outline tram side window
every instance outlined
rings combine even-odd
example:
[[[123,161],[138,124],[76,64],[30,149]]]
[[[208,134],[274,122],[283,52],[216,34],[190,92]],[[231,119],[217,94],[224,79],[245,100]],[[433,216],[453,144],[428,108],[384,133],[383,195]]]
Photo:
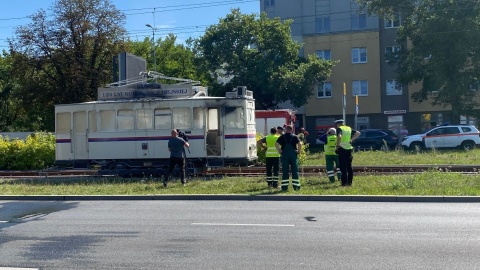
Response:
[[[114,131],[115,129],[115,111],[111,110],[102,110],[104,111],[100,111],[100,130],[103,131]]]
[[[154,113],[154,121],[155,129],[165,129],[172,130],[171,117],[172,114],[170,109],[156,109]]]
[[[70,113],[66,112],[68,113],[58,113],[57,116],[57,121],[56,126],[57,134],[67,134],[70,132],[71,126],[71,117]]]
[[[255,112],[253,108],[249,108],[247,111],[248,115],[248,123],[251,124],[255,124]]]
[[[88,112],[89,116],[89,128],[90,132],[96,132],[97,130],[97,124],[96,111],[90,111]]]
[[[119,110],[117,114],[118,128],[118,130],[133,130],[134,128],[134,114],[133,110]]]
[[[196,129],[203,129],[204,127],[204,121],[203,108],[199,107],[195,107],[197,108],[193,108],[193,128]]]
[[[191,129],[190,112],[191,112],[190,108],[173,108],[173,120],[174,128],[177,129]]]
[[[244,116],[243,107],[225,107],[225,118],[227,128],[243,128],[245,127],[244,120]]]
[[[214,108],[212,108],[208,110],[208,129],[211,130],[217,130],[219,129],[218,122],[218,109]]]
[[[153,127],[153,115],[151,110],[137,110],[136,125],[138,130],[139,129],[152,129]]]

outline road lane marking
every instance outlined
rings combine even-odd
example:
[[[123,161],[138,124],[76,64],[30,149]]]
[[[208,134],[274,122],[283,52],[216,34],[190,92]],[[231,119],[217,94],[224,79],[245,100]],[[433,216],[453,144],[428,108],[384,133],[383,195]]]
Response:
[[[35,214],[31,214],[18,218],[24,221],[30,221],[41,217],[46,216],[46,214],[40,213],[33,213]],[[1,267],[0,269],[1,270]]]
[[[10,221],[0,221],[0,223],[8,223]],[[1,269],[1,268],[0,267],[0,269]]]
[[[0,270],[39,270],[39,268],[22,268],[6,267],[0,267]]]
[[[249,226],[268,227],[293,227],[296,225],[290,224],[242,224],[224,223],[191,223],[191,225],[211,226]]]

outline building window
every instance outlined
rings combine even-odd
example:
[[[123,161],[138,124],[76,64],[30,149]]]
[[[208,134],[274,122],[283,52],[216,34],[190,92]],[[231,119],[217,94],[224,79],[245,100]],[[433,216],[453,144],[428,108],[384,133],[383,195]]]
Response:
[[[367,48],[353,48],[352,51],[352,63],[366,63],[367,61]]]
[[[320,17],[316,18],[316,33],[321,33],[330,32],[330,17]]]
[[[386,46],[385,49],[385,60],[386,62],[390,62],[390,60],[396,60],[398,56],[397,55],[397,54],[400,50],[400,46]]]
[[[395,13],[392,18],[386,18],[385,21],[385,28],[399,28],[397,27],[401,26],[401,20],[400,15],[399,13]]]
[[[351,15],[351,24],[352,30],[354,30],[365,29],[367,26],[367,17],[365,13],[356,13]]]
[[[317,49],[316,54],[319,59],[327,60],[331,60],[331,51],[329,50],[318,50]]]
[[[386,95],[402,95],[403,91],[402,89],[402,85],[395,80],[387,80],[386,85]]]
[[[368,81],[366,80],[359,80],[357,81],[352,81],[352,95],[355,96],[368,96]]]
[[[265,3],[265,7],[270,7],[275,6],[275,0],[265,0],[264,3]]]
[[[332,96],[332,83],[330,82],[323,82],[325,83],[318,84],[317,87],[317,98],[331,98]]]

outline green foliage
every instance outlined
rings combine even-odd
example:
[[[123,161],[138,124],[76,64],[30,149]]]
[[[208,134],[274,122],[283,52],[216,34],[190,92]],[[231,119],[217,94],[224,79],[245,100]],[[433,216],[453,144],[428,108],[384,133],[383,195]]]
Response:
[[[18,139],[11,140],[0,136],[0,169],[7,170],[21,170],[44,169],[54,164],[55,160],[55,135],[48,133],[36,133],[27,137],[25,141]]]
[[[257,162],[264,163],[265,163],[266,159],[266,152],[267,148],[263,145],[259,144],[257,146]],[[256,141],[257,141],[263,138],[262,134],[261,133],[257,133],[256,136]]]
[[[23,131],[34,130],[28,127],[35,125],[35,120],[27,114],[23,106],[23,98],[20,92],[20,83],[21,79],[15,76],[13,72],[13,57],[8,52],[4,51],[0,56],[0,111],[2,112],[0,115],[0,130],[5,132],[12,131]]]
[[[412,98],[417,102],[431,101],[432,105],[452,106],[450,121],[452,124],[460,122],[460,114],[468,113],[479,105],[476,97],[480,86],[479,82],[480,74],[480,44],[478,40],[480,36],[480,11],[477,0],[464,0],[460,1],[444,0],[425,0],[421,1],[413,0],[396,1],[392,0],[357,0],[361,6],[366,7],[368,11],[390,19],[400,12],[402,25],[397,31],[397,42],[402,45],[402,50],[389,56],[391,64],[397,64],[398,80],[403,84],[422,82],[422,89],[412,94]]]
[[[9,195],[141,195],[164,194],[216,194],[283,195],[402,195],[429,196],[480,196],[480,177],[476,175],[467,176],[456,173],[448,173],[432,170],[421,174],[379,175],[360,174],[356,175],[352,186],[347,188],[340,186],[340,182],[330,183],[325,174],[305,177],[301,176],[301,191],[295,191],[290,188],[288,192],[279,194],[278,190],[265,187],[265,177],[229,177],[206,180],[207,179],[190,179],[187,187],[182,186],[179,181],[170,183],[166,190],[156,179],[147,178],[141,179],[125,179],[116,177],[106,178],[95,178],[81,177],[64,179],[58,178],[51,178],[20,180],[10,180],[0,179],[0,194]]]
[[[289,101],[296,107],[304,105],[313,93],[314,85],[325,80],[331,74],[332,62],[323,60],[313,57],[302,58],[298,56],[301,45],[292,40],[290,28],[291,19],[283,22],[279,19],[271,19],[263,12],[258,19],[254,14],[249,15],[241,14],[237,8],[224,18],[220,19],[219,24],[210,26],[205,33],[196,43],[196,51],[206,62],[206,69],[216,78],[220,76],[230,78],[230,82],[225,85],[214,85],[212,90],[218,95],[223,95],[226,91],[230,91],[235,86],[244,85],[254,92],[257,108],[262,109],[276,108],[278,103]]]
[[[205,78],[209,75],[201,72],[201,69],[197,68],[195,56],[191,48],[182,44],[177,44],[177,37],[172,34],[168,34],[164,39],[160,38],[156,39],[153,44],[150,39],[146,38],[142,41],[128,41],[125,45],[126,51],[133,54],[147,59],[148,67],[149,70],[156,70],[168,76],[184,78],[202,81],[203,84],[208,85],[209,83]],[[153,58],[153,49],[155,49],[155,54],[156,62]]]
[[[35,124],[28,128],[36,130],[54,130],[54,105],[97,100],[97,88],[112,81],[112,75],[111,60],[121,51],[124,43],[126,31],[124,27],[125,15],[114,7],[109,0],[56,0],[49,10],[49,14],[44,10],[40,10],[30,16],[31,22],[25,25],[17,27],[15,31],[15,38],[10,42],[14,78],[19,85],[18,95],[22,97],[21,107]]]

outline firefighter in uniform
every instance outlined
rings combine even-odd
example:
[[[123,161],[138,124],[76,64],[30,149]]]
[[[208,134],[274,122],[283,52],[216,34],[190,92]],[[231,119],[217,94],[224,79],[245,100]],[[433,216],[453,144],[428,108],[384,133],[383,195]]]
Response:
[[[297,135],[293,134],[293,129],[290,125],[285,128],[285,134],[281,135],[278,139],[276,143],[276,148],[279,154],[281,154],[282,166],[282,178],[281,187],[282,191],[287,191],[289,186],[289,170],[291,166],[292,180],[292,185],[294,190],[300,190],[300,183],[298,171],[298,154],[301,153],[302,145],[300,140]]]
[[[342,174],[340,170],[339,160],[338,156],[336,152],[336,146],[337,142],[336,129],[331,127],[319,140],[324,142],[324,151],[326,162],[326,168],[328,177],[331,183],[335,183],[335,170],[337,175],[338,180],[341,180],[341,176]]]
[[[348,126],[344,125],[344,119],[335,120],[337,136],[336,151],[338,155],[340,166],[341,174],[341,186],[351,186],[353,181],[353,172],[352,163],[353,159],[352,152],[353,148],[351,142],[355,140],[360,134],[360,132],[356,130],[352,129]]]
[[[277,150],[275,146],[277,139],[281,136],[277,134],[277,129],[274,127],[270,129],[270,135],[267,136],[257,141],[258,144],[267,145],[266,156],[266,171],[267,175],[266,178],[268,187],[278,188],[279,174],[279,165],[280,155]],[[273,168],[273,174],[271,173]]]

